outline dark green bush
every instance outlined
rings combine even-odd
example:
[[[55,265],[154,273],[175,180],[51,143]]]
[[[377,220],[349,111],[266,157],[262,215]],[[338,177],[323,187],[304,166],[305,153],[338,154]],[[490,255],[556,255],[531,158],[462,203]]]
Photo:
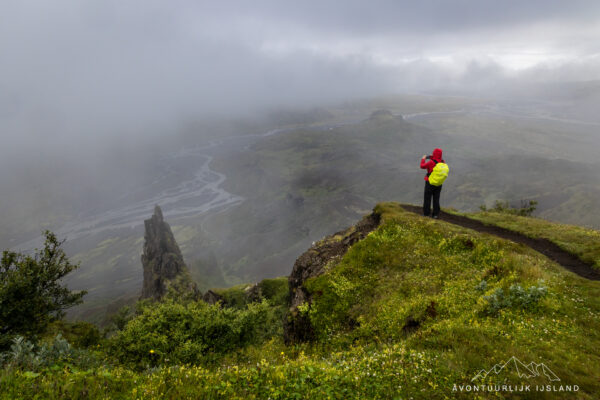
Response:
[[[203,302],[192,302],[185,304],[166,301],[145,308],[141,314],[129,322],[122,331],[110,339],[109,352],[121,362],[141,367],[165,364],[201,364],[216,359],[226,353],[253,343],[257,343],[274,335],[280,328],[281,324],[272,307],[266,302],[250,304],[244,309],[222,308],[218,305],[210,305]]]
[[[274,305],[287,305],[289,294],[289,285],[287,276],[282,278],[266,279],[262,280],[259,284],[260,291],[263,297],[268,300]]]
[[[4,251],[0,260],[0,350],[6,349],[10,344],[11,339],[18,335],[27,337],[31,339],[44,332],[50,323],[61,319],[64,315],[64,310],[81,303],[86,291],[73,292],[63,285],[62,278],[79,266],[70,262],[61,246],[64,242],[59,240],[52,232],[46,230],[44,248],[36,251],[33,256],[27,254],[8,251]]]
[[[103,340],[103,336],[97,326],[91,323],[82,321],[74,322],[69,322],[62,320],[51,323],[43,337],[55,337],[59,334],[66,339],[69,343],[78,348],[88,348],[98,345]]]
[[[214,291],[222,296],[222,302],[224,306],[239,309],[245,309],[247,305],[251,302],[248,296],[247,289],[249,285],[240,285],[224,289],[215,289]]]

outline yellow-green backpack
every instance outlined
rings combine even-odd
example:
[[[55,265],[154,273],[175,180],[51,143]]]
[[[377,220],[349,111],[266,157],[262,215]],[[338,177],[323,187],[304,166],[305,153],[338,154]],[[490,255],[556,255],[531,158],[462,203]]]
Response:
[[[437,162],[431,173],[428,180],[431,185],[436,186],[441,186],[447,178],[449,172],[449,168],[447,164],[443,162]]]

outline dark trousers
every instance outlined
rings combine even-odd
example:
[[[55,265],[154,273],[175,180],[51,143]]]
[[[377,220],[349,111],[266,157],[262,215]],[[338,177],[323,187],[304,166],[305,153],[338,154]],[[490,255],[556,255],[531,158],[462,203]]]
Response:
[[[425,183],[424,198],[423,209],[423,213],[426,217],[430,215],[431,204],[431,200],[433,197],[433,212],[432,216],[438,216],[440,212],[440,204],[439,202],[442,186],[437,186],[431,185],[427,180]]]

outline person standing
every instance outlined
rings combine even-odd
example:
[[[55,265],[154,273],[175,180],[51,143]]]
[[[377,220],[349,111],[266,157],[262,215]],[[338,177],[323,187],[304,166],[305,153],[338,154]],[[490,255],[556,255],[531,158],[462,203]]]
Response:
[[[423,216],[430,216],[435,219],[439,218],[440,208],[440,204],[439,202],[442,185],[448,175],[449,169],[442,157],[442,149],[436,147],[430,156],[423,155],[420,164],[420,169],[427,169],[427,174],[425,177],[425,184],[423,210]],[[431,202],[433,198],[433,213],[431,213]]]

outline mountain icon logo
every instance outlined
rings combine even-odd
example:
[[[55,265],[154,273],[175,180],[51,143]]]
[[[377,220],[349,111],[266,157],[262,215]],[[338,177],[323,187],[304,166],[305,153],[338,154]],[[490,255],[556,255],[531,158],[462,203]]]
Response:
[[[543,363],[539,363],[532,362],[528,364],[523,363],[517,357],[513,356],[505,362],[496,363],[490,370],[481,370],[472,378],[471,382],[484,379],[492,372],[497,375],[504,371],[515,371],[519,378],[529,378],[541,376],[545,376],[550,381],[555,382],[560,380],[549,367]]]

